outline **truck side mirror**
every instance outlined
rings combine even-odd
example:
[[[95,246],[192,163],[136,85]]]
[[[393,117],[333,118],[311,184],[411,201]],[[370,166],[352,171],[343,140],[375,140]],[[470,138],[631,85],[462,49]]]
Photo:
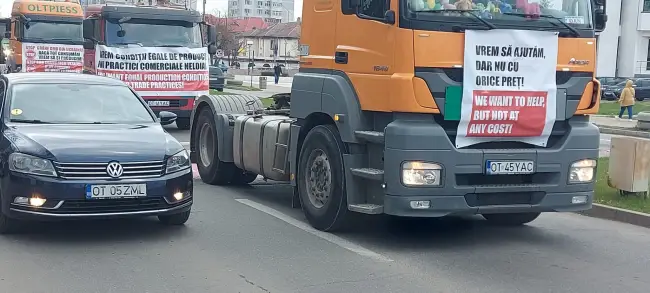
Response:
[[[208,51],[209,55],[213,55],[216,54],[217,50],[217,49],[216,45],[212,44],[208,45]]]
[[[360,6],[360,0],[349,0],[349,4],[351,8],[355,9]]]
[[[606,26],[607,19],[608,19],[606,14],[604,10],[599,8],[595,10],[594,17],[594,27],[596,31],[600,32],[604,30]]]
[[[5,31],[4,34],[4,38],[8,38],[7,39],[11,38],[11,31]]]
[[[89,50],[93,50],[95,47],[95,42],[93,40],[89,39],[84,39],[83,46],[84,49]]]
[[[83,22],[83,36],[86,40],[87,39],[95,40],[95,24],[96,20],[94,19],[84,19]]]
[[[207,25],[208,43],[208,45],[215,45],[217,42],[217,31],[214,25]]]
[[[595,1],[596,6],[606,6],[606,0],[595,0],[594,3]]]

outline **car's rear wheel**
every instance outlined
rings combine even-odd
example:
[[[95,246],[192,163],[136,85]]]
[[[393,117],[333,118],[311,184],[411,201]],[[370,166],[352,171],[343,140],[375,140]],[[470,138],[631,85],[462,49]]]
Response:
[[[189,130],[190,128],[190,119],[188,118],[178,118],[176,121],[177,128],[181,130]]]
[[[162,215],[158,216],[159,221],[162,223],[166,225],[184,225],[188,220],[190,216],[191,212],[191,210],[189,210],[184,212],[176,214],[168,215]]]
[[[539,217],[540,213],[507,213],[503,214],[483,214],[482,216],[491,223],[502,226],[518,226],[526,224],[531,222]]]

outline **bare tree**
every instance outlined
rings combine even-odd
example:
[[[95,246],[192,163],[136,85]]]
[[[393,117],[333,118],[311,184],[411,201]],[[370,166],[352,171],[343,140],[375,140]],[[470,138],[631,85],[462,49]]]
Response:
[[[552,0],[542,0],[539,2],[541,7],[544,8],[548,9],[552,8],[553,5]]]
[[[232,56],[237,56],[240,50],[245,47],[245,42],[238,31],[239,24],[233,19],[229,18],[228,14],[218,10],[214,10],[212,13],[216,18],[216,23],[213,24],[217,30],[219,42],[218,47],[223,50],[228,59],[229,65]]]

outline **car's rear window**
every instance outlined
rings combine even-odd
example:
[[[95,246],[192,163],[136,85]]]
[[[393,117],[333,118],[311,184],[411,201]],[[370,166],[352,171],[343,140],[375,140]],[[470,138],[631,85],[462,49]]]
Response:
[[[125,86],[85,84],[53,84],[49,83],[39,84],[26,83],[13,85],[11,89],[10,106],[10,120],[16,122],[69,123],[150,123],[156,121],[146,107],[130,89]]]

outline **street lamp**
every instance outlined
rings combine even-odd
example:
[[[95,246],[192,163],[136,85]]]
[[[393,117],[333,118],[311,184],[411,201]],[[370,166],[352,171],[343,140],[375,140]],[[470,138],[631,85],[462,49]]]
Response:
[[[253,57],[251,53],[251,48],[253,44],[253,41],[249,40],[248,40],[246,44],[248,53],[249,53],[249,60],[248,69],[250,80],[250,85],[252,88],[253,81],[251,65],[253,64]]]

